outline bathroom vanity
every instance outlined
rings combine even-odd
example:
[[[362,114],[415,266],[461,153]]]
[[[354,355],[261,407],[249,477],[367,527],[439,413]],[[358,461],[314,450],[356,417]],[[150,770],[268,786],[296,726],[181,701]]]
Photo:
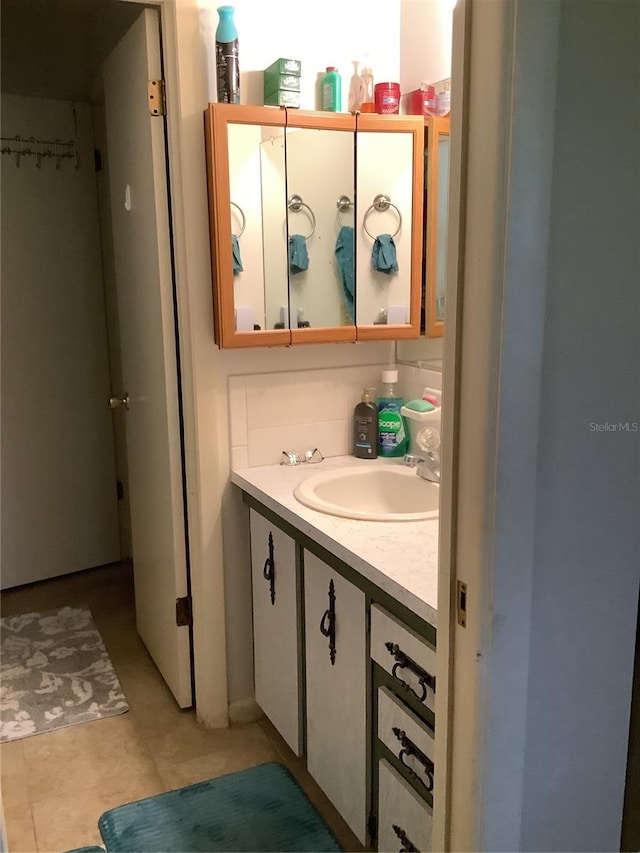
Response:
[[[306,759],[307,768],[362,843],[380,850],[430,850],[431,822],[434,791],[435,670],[438,518],[421,521],[364,521],[330,515],[307,507],[293,497],[296,486],[322,469],[397,464],[388,460],[364,461],[338,456],[314,465],[272,465],[234,470],[231,475],[250,511],[256,701],[293,750]]]

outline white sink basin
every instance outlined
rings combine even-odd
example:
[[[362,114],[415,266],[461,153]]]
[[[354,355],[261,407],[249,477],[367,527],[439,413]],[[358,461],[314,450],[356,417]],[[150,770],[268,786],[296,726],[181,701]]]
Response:
[[[415,470],[398,463],[374,467],[358,466],[322,471],[299,483],[294,489],[293,495],[301,503],[315,510],[341,517],[371,521],[417,521],[437,518],[439,514],[439,485],[421,478]]]

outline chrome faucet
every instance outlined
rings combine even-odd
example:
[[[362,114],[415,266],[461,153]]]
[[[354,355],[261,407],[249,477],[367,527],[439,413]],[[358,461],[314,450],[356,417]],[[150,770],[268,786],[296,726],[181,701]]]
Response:
[[[415,468],[418,475],[424,479],[436,483],[440,483],[440,457],[438,451],[427,451],[424,456],[413,454],[406,454],[403,460],[405,465]]]

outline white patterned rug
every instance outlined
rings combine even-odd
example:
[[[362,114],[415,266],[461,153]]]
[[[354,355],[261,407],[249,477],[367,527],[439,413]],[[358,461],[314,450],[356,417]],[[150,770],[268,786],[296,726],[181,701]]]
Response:
[[[60,609],[41,613],[34,612],[0,619],[0,743],[126,712],[128,706],[112,664],[89,609],[65,607]]]

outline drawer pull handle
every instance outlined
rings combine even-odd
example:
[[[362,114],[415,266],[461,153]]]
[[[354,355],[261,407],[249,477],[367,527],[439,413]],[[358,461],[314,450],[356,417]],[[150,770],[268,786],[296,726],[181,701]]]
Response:
[[[329,638],[329,648],[331,665],[335,664],[336,655],[335,632],[336,619],[335,606],[335,590],[334,581],[331,579],[328,592],[329,600],[329,607],[324,613],[320,623],[320,631],[322,635]]]
[[[402,748],[399,754],[399,759],[413,778],[424,786],[428,792],[432,792],[434,785],[434,764],[405,733],[405,732],[396,727],[392,727],[392,731],[401,744]],[[409,764],[405,758],[411,758],[416,760],[422,767],[424,774],[426,774],[426,780]]]
[[[271,604],[275,605],[275,571],[274,552],[273,537],[270,531],[268,538],[268,545],[269,555],[264,563],[263,574],[264,578],[269,581]]]
[[[435,694],[436,687],[435,676],[432,676],[411,658],[402,651],[398,645],[390,642],[386,642],[385,646],[396,662],[393,666],[391,674],[402,686],[406,690],[410,692],[421,702],[425,701],[429,686]],[[421,689],[421,693],[419,693],[406,681],[398,674],[398,671],[406,668],[418,677],[418,682]]]
[[[392,823],[392,827],[396,835],[401,843],[401,847],[399,853],[419,853],[418,848],[411,842],[406,833],[401,827]]]

